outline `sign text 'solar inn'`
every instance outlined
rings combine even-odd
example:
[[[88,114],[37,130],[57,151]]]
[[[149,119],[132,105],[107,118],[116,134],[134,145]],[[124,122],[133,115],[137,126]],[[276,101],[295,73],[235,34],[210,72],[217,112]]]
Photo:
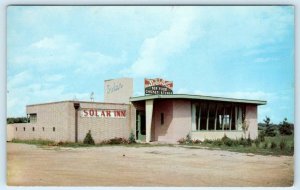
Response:
[[[58,141],[81,142],[89,131],[90,131],[96,143],[116,137],[128,138],[131,132],[133,132],[137,140],[148,142],[154,141],[174,143],[190,134],[191,138],[201,140],[222,138],[225,133],[227,137],[236,139],[245,136],[254,139],[258,136],[257,117],[257,106],[266,104],[266,101],[227,98],[198,95],[180,94],[173,94],[173,82],[162,79],[144,79],[145,91],[145,96],[133,97],[133,79],[129,78],[118,78],[104,81],[104,102],[84,101],[77,101],[73,100],[27,105],[26,110],[27,115],[30,119],[30,123],[12,124],[7,125],[8,136],[8,140],[17,139],[40,139]],[[245,122],[249,125],[248,130],[244,133],[242,126]]]

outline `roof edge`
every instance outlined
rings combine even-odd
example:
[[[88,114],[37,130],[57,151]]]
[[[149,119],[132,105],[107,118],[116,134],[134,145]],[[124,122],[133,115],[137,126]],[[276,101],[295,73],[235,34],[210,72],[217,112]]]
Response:
[[[130,97],[130,101],[132,102],[139,101],[155,99],[187,99],[204,100],[208,100],[226,102],[247,103],[251,104],[262,105],[266,105],[267,103],[267,101],[263,100],[256,100],[246,99],[230,98],[224,97],[206,96],[200,95],[182,94],[174,94],[172,95],[148,95],[144,96]]]
[[[90,101],[70,100],[62,100],[64,101],[60,101],[48,102],[44,103],[30,104],[25,106],[28,107],[43,105],[55,104],[64,103],[72,103],[76,102],[81,103],[88,103],[103,104],[107,104],[122,105],[130,105],[127,103],[120,103],[104,102],[94,102]]]

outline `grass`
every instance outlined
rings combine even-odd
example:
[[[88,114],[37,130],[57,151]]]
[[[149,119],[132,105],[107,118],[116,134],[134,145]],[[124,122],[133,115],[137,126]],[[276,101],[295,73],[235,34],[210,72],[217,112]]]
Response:
[[[230,143],[225,144],[221,139],[218,139],[214,141],[208,141],[203,143],[197,144],[187,144],[191,147],[205,147],[214,150],[224,150],[236,152],[246,153],[250,153],[264,155],[286,155],[291,156],[294,154],[294,150],[290,147],[294,147],[294,136],[292,135],[288,136],[284,136],[278,135],[279,136],[271,137],[265,137],[265,141],[263,142],[252,141],[251,144],[247,145],[241,145],[242,143],[240,144],[239,140],[231,140],[233,141],[229,147],[228,144]],[[280,144],[284,141],[286,144],[283,149],[280,148]],[[275,146],[273,145],[276,144]]]
[[[159,144],[141,143],[122,144],[108,144],[98,143],[94,145],[86,144],[85,144],[81,142],[77,143],[73,142],[60,142],[58,143],[53,141],[47,140],[35,139],[37,140],[24,140],[14,139],[10,142],[15,143],[19,143],[35,145],[40,146],[49,146],[68,147],[74,148],[87,147],[94,147],[113,146],[137,147],[135,148],[143,147],[148,147],[167,146],[171,147],[176,146],[173,144]]]
[[[142,147],[157,147],[162,146],[175,147],[180,147],[194,149],[202,149],[204,148],[212,150],[225,150],[234,152],[249,153],[264,155],[286,155],[291,156],[295,153],[292,147],[294,147],[294,135],[286,136],[278,135],[274,137],[266,137],[264,142],[251,141],[250,145],[245,144],[245,139],[241,144],[240,140],[234,140],[230,143],[225,139],[220,139],[213,141],[207,141],[200,143],[189,143],[180,145],[168,144],[157,144],[143,143],[121,144],[103,144],[99,143],[94,145],[85,144],[81,143],[68,142],[60,143],[55,143],[54,141],[40,140],[19,140],[15,139],[11,142],[16,143],[20,143],[31,144],[41,146],[45,146],[68,147],[76,148],[85,147],[93,147],[114,146],[118,146],[133,147],[137,148]],[[280,144],[284,141],[285,145],[283,149],[280,148]],[[270,145],[276,143],[276,147],[272,149]]]

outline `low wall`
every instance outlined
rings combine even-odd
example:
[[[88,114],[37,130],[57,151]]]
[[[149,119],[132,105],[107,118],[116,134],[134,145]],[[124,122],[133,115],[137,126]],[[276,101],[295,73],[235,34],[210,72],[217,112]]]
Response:
[[[11,124],[7,124],[7,129],[6,133],[7,131],[6,141],[12,141],[15,137],[15,129],[13,125]]]
[[[14,124],[8,124],[7,127],[7,141],[11,141],[12,139],[27,140],[39,140],[39,139],[55,141],[57,142],[61,141],[65,141],[66,140],[61,138],[63,135],[59,133],[62,133],[62,127],[56,127],[54,131],[52,127],[44,127],[44,129],[40,126],[34,123],[16,123]]]
[[[221,139],[226,133],[226,136],[232,139],[238,139],[244,136],[244,135],[243,131],[197,131],[195,132],[191,132],[191,136],[192,140],[197,140],[197,139],[202,141],[206,139],[212,140]]]

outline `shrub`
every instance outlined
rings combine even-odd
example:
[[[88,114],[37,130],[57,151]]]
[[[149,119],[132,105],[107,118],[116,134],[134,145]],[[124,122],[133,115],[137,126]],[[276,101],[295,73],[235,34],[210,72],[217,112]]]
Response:
[[[107,144],[113,144],[111,145],[116,144],[129,144],[129,141],[127,139],[115,137],[115,138],[110,139],[102,143]]]
[[[186,138],[182,138],[177,141],[179,144],[185,144],[198,143],[198,141],[197,140],[193,141],[190,136],[190,134],[187,134]],[[201,142],[200,140],[199,142]]]
[[[223,141],[221,139],[217,139],[213,141],[212,144],[218,146],[219,146],[223,145]]]
[[[186,144],[186,139],[184,138],[182,138],[177,141],[179,144]]]
[[[239,146],[240,145],[247,146],[251,146],[252,142],[250,138],[246,139],[245,140],[242,136],[238,141]]]
[[[290,149],[291,147],[291,152],[294,152],[294,145],[291,145]]]
[[[224,135],[221,140],[223,144],[225,144],[227,146],[232,146],[233,144],[233,140],[232,140],[229,138],[224,134]]]
[[[196,139],[198,140],[193,140],[192,143],[195,144],[199,144],[203,141]]]
[[[245,146],[246,144],[246,142],[244,138],[242,137],[238,140],[238,144],[241,145]]]
[[[213,142],[213,140],[207,139],[206,138],[203,142],[203,143],[208,144],[212,144]]]
[[[266,116],[266,120],[265,118],[264,121],[266,126],[265,135],[268,136],[272,136],[270,137],[276,136],[275,128],[272,126],[271,127],[270,118]]]
[[[280,144],[279,145],[280,149],[283,150],[286,148],[286,141],[285,140],[281,140]]]
[[[95,143],[92,137],[91,132],[90,130],[86,135],[83,142],[85,144],[89,144],[94,145]]]
[[[135,136],[133,132],[131,130],[130,136],[129,134],[129,139],[128,140],[130,144],[135,143],[136,143],[135,138]]]
[[[271,147],[269,148],[273,149],[277,148],[277,144],[274,142],[272,142],[271,145]]]
[[[259,138],[258,138],[254,140],[254,142],[257,148],[258,146],[259,148],[260,142],[261,142]]]
[[[248,138],[246,140],[246,146],[251,146],[252,145],[252,141],[250,137],[250,134],[248,134]]]
[[[264,147],[262,148],[267,149],[268,147],[268,142],[265,142],[264,145]]]
[[[264,142],[265,140],[265,131],[263,130],[261,131],[259,131],[258,138],[258,139],[260,142]]]
[[[187,144],[188,143],[192,143],[192,140],[190,134],[187,134],[186,139]]]
[[[287,118],[285,118],[283,122],[280,123],[280,126],[279,131],[281,135],[291,135],[293,134],[293,130],[291,124],[287,122]]]

